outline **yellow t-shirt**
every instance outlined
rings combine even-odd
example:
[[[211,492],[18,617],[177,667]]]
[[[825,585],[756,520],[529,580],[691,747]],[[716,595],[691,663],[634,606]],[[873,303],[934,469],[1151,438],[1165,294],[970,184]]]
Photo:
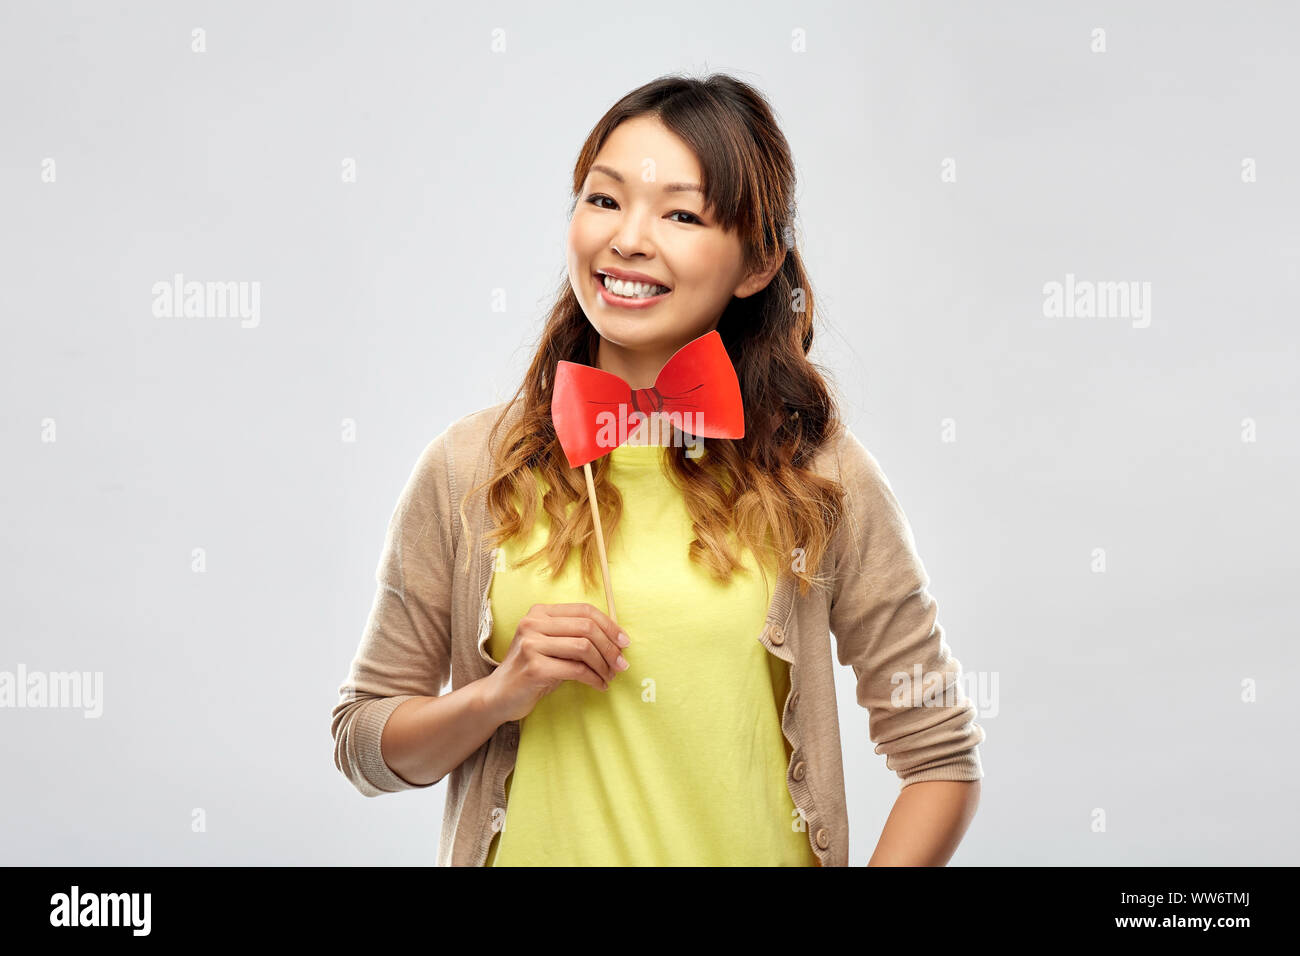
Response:
[[[788,791],[786,777],[790,751],[779,724],[789,685],[789,667],[758,641],[770,605],[774,568],[765,582],[749,549],[736,547],[745,567],[725,587],[688,559],[688,545],[694,535],[682,495],[665,472],[662,446],[624,443],[610,452],[611,476],[623,496],[623,519],[606,549],[619,622],[632,641],[623,652],[631,667],[615,675],[607,692],[571,679],[543,698],[521,722],[516,766],[506,781],[507,805],[504,827],[493,838],[486,865],[637,866],[819,865]],[[515,563],[547,541],[549,518],[541,509],[527,541],[505,541],[489,590],[494,627],[487,647],[495,660],[503,661],[520,619],[534,603],[588,603],[606,611],[603,584],[581,585],[576,548],[558,578],[551,581],[544,557],[522,568]]]

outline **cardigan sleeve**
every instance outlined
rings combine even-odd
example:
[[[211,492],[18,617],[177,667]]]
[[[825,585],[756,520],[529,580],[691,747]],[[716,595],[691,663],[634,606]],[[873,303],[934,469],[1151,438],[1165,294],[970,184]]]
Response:
[[[857,702],[868,710],[869,737],[901,781],[900,790],[913,783],[934,780],[971,781],[983,777],[978,745],[985,739],[984,730],[974,722],[976,709],[961,689],[961,663],[952,656],[938,618],[937,604],[927,589],[930,583],[916,549],[911,528],[878,462],[846,427],[838,447],[839,476],[847,492],[846,507],[834,536],[835,569],[829,621],[839,662],[852,667],[857,679]]]
[[[438,696],[449,678],[451,653],[452,514],[447,442],[450,434],[445,431],[429,443],[419,457],[401,493],[390,520],[376,574],[377,591],[349,675],[339,688],[339,700],[331,715],[335,765],[364,796],[431,787],[434,783],[413,785],[393,772],[384,760],[380,745],[383,729],[391,713],[403,702],[415,696]]]

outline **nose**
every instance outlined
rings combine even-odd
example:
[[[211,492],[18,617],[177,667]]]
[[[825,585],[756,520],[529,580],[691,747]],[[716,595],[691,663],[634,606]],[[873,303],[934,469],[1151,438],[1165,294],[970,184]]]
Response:
[[[653,254],[653,246],[646,233],[644,214],[628,213],[622,217],[611,241],[611,247],[622,258],[631,258],[638,255],[648,256]]]

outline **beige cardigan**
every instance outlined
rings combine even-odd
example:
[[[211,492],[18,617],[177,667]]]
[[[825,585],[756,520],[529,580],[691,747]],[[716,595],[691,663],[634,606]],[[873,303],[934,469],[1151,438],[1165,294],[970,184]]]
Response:
[[[780,723],[793,751],[785,774],[790,795],[802,814],[811,847],[824,866],[848,865],[848,821],[832,663],[832,632],[837,660],[855,670],[858,704],[868,709],[869,737],[904,786],[923,780],[976,780],[983,776],[978,746],[986,737],[962,688],[960,661],[950,655],[909,526],[879,465],[847,427],[819,450],[810,468],[845,483],[850,494],[846,518],[835,531],[822,569],[834,575],[832,594],[815,588],[800,597],[792,573],[779,576],[763,630],[754,637],[770,652],[791,665],[791,685]],[[413,786],[391,771],[380,752],[381,733],[390,713],[410,696],[438,696],[450,679],[453,690],[488,675],[497,664],[485,647],[493,627],[488,594],[496,557],[485,539],[486,493],[481,488],[465,508],[470,530],[464,537],[458,511],[461,497],[488,474],[488,433],[507,401],[461,417],[430,442],[418,459],[393,513],[377,572],[378,589],[360,645],[331,717],[335,765],[366,797],[435,785]],[[515,762],[520,722],[508,722],[450,773],[437,861],[439,866],[483,866],[493,834],[502,826],[506,808],[505,781]],[[890,699],[898,687],[912,687],[916,695],[895,703]],[[926,688],[900,683],[899,673],[914,681],[919,672]]]

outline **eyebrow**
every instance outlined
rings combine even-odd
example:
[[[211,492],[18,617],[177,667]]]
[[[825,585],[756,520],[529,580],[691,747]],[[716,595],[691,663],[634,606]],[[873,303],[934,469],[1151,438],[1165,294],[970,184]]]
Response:
[[[680,192],[693,191],[703,193],[701,186],[695,183],[677,182],[664,184],[662,188],[666,192]],[[624,178],[619,172],[608,166],[597,164],[589,168],[593,172],[602,172],[621,184],[625,182]]]

